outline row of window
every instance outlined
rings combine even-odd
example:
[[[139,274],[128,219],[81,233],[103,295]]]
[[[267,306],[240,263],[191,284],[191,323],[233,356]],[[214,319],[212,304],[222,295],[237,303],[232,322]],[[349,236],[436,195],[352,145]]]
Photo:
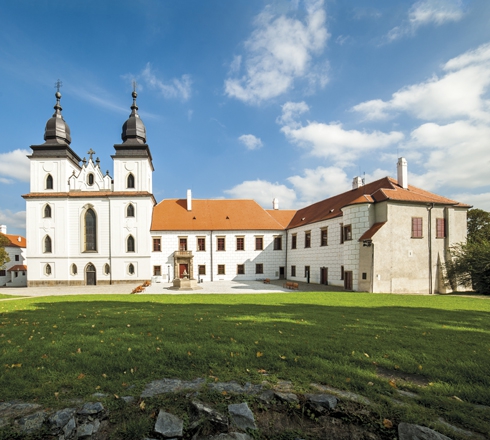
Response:
[[[226,251],[226,237],[217,236],[216,239],[216,251]],[[188,251],[188,237],[178,237],[178,247],[179,251]],[[236,244],[235,249],[238,251],[245,251],[245,236],[238,236],[236,239]],[[197,245],[196,247],[197,251],[206,251],[206,237],[197,237]],[[255,250],[260,251],[264,249],[264,241],[262,236],[255,236]],[[161,238],[157,237],[153,239],[153,251],[157,252],[161,251]],[[274,237],[274,250],[282,250],[282,236]]]
[[[340,241],[341,245],[345,241],[352,240],[352,226],[340,224]],[[320,228],[320,246],[328,246],[329,242],[328,237],[328,227]],[[311,248],[312,238],[312,234],[311,230],[304,232],[304,248]],[[291,234],[291,249],[297,249],[298,243],[298,233]]]
[[[238,264],[236,267],[236,275],[245,275],[245,264]],[[217,275],[226,275],[226,268],[224,264],[217,264]],[[255,274],[264,274],[264,267],[262,263],[257,263],[255,266]],[[153,276],[162,276],[162,271],[161,266],[153,266]],[[198,275],[206,275],[206,265],[198,265]]]
[[[133,174],[129,173],[126,180],[126,188],[129,189],[134,189],[135,187],[135,178]],[[52,190],[54,182],[53,177],[50,173],[46,176],[45,183],[45,189],[50,190]],[[87,176],[87,184],[91,187],[94,183],[95,177],[93,173],[89,173]]]
[[[52,268],[49,263],[44,266],[44,271],[45,275],[50,276],[52,273]],[[86,268],[86,273],[95,273],[96,271],[94,264],[89,263]],[[78,274],[78,268],[76,264],[72,264],[70,267],[70,273],[74,276]],[[135,274],[135,267],[131,262],[127,267],[127,272],[131,275]],[[104,266],[103,271],[104,275],[110,275],[110,266],[106,263]],[[25,273],[22,274],[25,275]]]
[[[135,208],[133,204],[129,203],[126,208],[126,217],[135,217]],[[51,218],[52,216],[52,209],[50,205],[46,204],[43,210],[43,218]],[[90,210],[93,214],[95,217],[95,214],[92,209],[88,209],[87,212]],[[87,214],[88,213],[84,214],[87,215]]]
[[[411,238],[423,238],[423,221],[422,217],[412,217],[412,227]],[[436,238],[446,238],[446,223],[444,218],[436,218]]]
[[[97,252],[96,243],[96,236],[93,230],[86,232],[85,237],[85,245],[84,247],[85,251],[92,251]],[[49,235],[45,235],[43,243],[43,253],[52,253],[53,245],[51,237]],[[126,252],[135,252],[135,238],[131,235],[129,235],[126,240]]]

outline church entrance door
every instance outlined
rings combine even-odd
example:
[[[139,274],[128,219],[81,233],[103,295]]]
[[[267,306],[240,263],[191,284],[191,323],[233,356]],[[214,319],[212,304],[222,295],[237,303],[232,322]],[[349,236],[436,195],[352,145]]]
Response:
[[[186,276],[189,277],[189,275],[188,264],[179,264],[179,278],[184,278],[184,272],[186,272]]]
[[[94,265],[90,263],[90,264],[87,265],[86,270],[86,285],[96,285],[96,270]]]

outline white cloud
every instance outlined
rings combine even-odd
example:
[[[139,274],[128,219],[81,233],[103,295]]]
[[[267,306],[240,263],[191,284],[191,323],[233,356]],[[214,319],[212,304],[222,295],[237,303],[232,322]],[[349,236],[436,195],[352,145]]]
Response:
[[[402,37],[414,35],[419,27],[432,24],[438,26],[449,22],[460,21],[464,14],[462,0],[420,0],[413,4],[408,13],[407,19],[403,21],[401,25],[391,29],[385,38],[385,42],[391,42]]]
[[[261,139],[251,134],[246,134],[248,135],[242,135],[237,139],[249,150],[253,150],[261,148],[263,145]]]
[[[296,118],[309,111],[308,105],[304,101],[296,103],[294,102],[289,102],[285,103],[282,107],[282,114],[275,120],[278,124],[287,126],[291,128],[297,128],[301,127],[301,123]]]
[[[31,154],[31,152],[27,150],[18,149],[5,153],[0,153],[0,179],[5,183],[13,183],[13,180],[19,180],[25,182],[29,182],[30,178],[30,166],[28,157],[26,156]]]
[[[265,100],[276,97],[291,89],[296,79],[301,78],[306,78],[310,85],[314,84],[323,87],[328,80],[327,69],[321,68],[317,70],[312,64],[312,57],[322,51],[329,36],[326,27],[326,14],[323,8],[323,0],[305,0],[307,15],[303,22],[296,18],[290,18],[284,15],[276,16],[267,8],[255,20],[255,28],[250,37],[245,43],[245,51],[244,62],[240,57],[235,57],[231,66],[231,70],[238,73],[238,69],[243,65],[245,72],[241,77],[228,78],[225,82],[225,91],[228,96],[233,97],[248,103],[257,104]]]
[[[263,207],[267,209],[272,209],[272,201],[274,198],[278,198],[281,209],[291,209],[295,207],[296,203],[296,196],[295,191],[283,185],[258,179],[254,181],[246,181],[228,190],[223,191],[231,197],[241,199],[253,199]]]
[[[26,215],[26,211],[13,212],[10,210],[6,209],[4,210],[0,210],[0,224],[7,226],[7,234],[14,234],[14,231],[22,230],[21,234],[25,234]]]
[[[471,205],[475,208],[482,209],[486,211],[490,211],[490,191],[485,193],[476,194],[466,193],[460,193],[452,195],[451,198],[454,200]]]
[[[179,98],[185,101],[189,99],[191,95],[191,89],[192,81],[190,75],[184,74],[180,79],[174,78],[170,80],[166,81],[157,77],[157,76],[153,71],[150,63],[148,63],[138,77],[150,88],[158,90],[166,98]]]

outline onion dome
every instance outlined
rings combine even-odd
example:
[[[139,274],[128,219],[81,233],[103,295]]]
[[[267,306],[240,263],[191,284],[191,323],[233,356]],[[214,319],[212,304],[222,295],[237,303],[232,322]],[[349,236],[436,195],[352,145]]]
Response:
[[[146,128],[137,111],[138,107],[136,103],[137,94],[135,90],[132,92],[133,102],[131,107],[132,111],[127,121],[123,124],[121,136],[123,143],[133,143],[146,144]]]
[[[56,143],[70,144],[71,140],[70,129],[67,123],[65,122],[61,113],[62,109],[60,105],[61,94],[58,90],[55,95],[57,100],[55,107],[54,105],[55,112],[51,118],[47,121],[45,129],[44,139],[47,144]]]

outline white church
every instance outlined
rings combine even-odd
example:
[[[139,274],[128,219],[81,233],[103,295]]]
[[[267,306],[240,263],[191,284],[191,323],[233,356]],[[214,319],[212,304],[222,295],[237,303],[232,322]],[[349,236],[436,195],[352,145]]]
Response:
[[[113,176],[101,172],[98,159],[94,161],[92,149],[88,150],[88,160],[82,160],[72,148],[70,130],[63,118],[58,90],[53,115],[46,123],[43,145],[31,145],[30,166],[30,192],[26,194],[27,282],[28,286],[75,285],[102,285],[145,281],[172,282],[176,286],[195,288],[199,282],[226,280],[282,279],[332,285],[355,291],[403,293],[408,292],[434,293],[452,290],[444,281],[443,268],[451,245],[465,240],[468,206],[409,185],[406,159],[399,158],[396,179],[388,177],[367,183],[356,177],[351,190],[298,210],[279,210],[277,200],[273,200],[272,209],[265,209],[252,200],[194,200],[189,190],[185,198],[164,200],[157,204],[152,192],[152,156],[146,141],[146,129],[139,115],[134,90],[130,116],[122,127],[122,143],[114,145]]]

